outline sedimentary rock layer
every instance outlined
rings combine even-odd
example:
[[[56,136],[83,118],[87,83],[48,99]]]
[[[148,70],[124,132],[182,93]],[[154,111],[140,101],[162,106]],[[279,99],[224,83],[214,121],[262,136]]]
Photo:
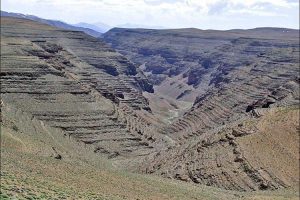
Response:
[[[276,165],[281,170],[285,170],[285,165],[275,163],[285,162],[274,159],[271,168],[266,167],[266,163],[261,160],[257,162],[248,157],[244,157],[235,138],[250,134],[259,135],[264,131],[258,129],[234,131],[238,124],[262,115],[260,109],[271,109],[275,107],[285,108],[299,105],[299,31],[289,29],[262,28],[249,30],[213,31],[205,31],[194,29],[171,30],[113,29],[104,35],[104,39],[120,52],[138,64],[143,71],[156,87],[156,93],[166,93],[172,100],[193,102],[192,107],[181,116],[174,119],[172,123],[164,128],[161,132],[172,138],[174,146],[160,152],[155,157],[149,157],[145,164],[140,167],[143,172],[160,174],[166,177],[232,189],[239,190],[272,189],[291,186],[296,182],[290,174],[285,177],[273,171]],[[289,126],[293,129],[285,134],[292,134],[291,140],[299,141],[296,123],[297,115]],[[257,146],[261,145],[267,148],[274,148],[274,152],[288,143],[272,146],[272,137],[282,137],[277,135],[267,134],[271,143],[265,144],[259,142]],[[298,158],[294,151],[298,146],[294,145],[290,159],[297,163],[289,172],[293,173],[297,171]],[[247,147],[253,149],[258,148],[252,143]],[[259,152],[252,151],[254,156],[259,157]],[[285,154],[281,151],[279,157]]]
[[[153,151],[154,140],[158,137],[144,134],[144,130],[151,129],[149,119],[152,115],[146,98],[142,96],[143,91],[153,92],[152,85],[148,83],[142,73],[138,71],[134,65],[124,57],[110,48],[101,41],[80,32],[62,30],[28,20],[22,19],[1,17],[1,99],[4,105],[9,103],[30,114],[35,118],[53,127],[61,128],[65,133],[66,137],[74,137],[84,142],[95,146],[95,152],[104,153],[110,158],[121,156],[127,157],[143,155]],[[155,139],[147,139],[150,137]]]
[[[274,189],[299,185],[297,177],[299,160],[298,151],[299,137],[297,124],[299,111],[299,48],[298,31],[287,29],[264,29],[221,31],[203,31],[194,29],[172,30],[140,30],[114,29],[105,35],[104,39],[121,53],[118,53],[102,41],[78,32],[58,29],[29,20],[1,17],[1,106],[12,107],[19,112],[23,112],[42,123],[62,130],[66,138],[72,137],[92,147],[94,152],[104,154],[113,161],[114,165],[135,171],[158,174],[170,178],[196,183],[237,190]],[[166,112],[173,114],[167,118],[162,118]],[[147,78],[155,85],[155,93]],[[165,108],[162,114],[158,114],[159,108]]]

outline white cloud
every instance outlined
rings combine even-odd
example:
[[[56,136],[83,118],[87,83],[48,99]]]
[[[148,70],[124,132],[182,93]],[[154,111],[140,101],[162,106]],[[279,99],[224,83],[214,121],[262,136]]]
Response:
[[[21,1],[17,0],[1,0],[1,6],[4,11],[18,12],[32,14],[47,18],[63,20],[73,24],[82,21],[92,23],[99,21],[114,26],[127,23],[136,24],[141,24],[153,26],[176,27],[192,27],[216,29],[245,28],[249,28],[261,26],[277,26],[284,27],[299,28],[299,4],[298,0],[25,0]]]

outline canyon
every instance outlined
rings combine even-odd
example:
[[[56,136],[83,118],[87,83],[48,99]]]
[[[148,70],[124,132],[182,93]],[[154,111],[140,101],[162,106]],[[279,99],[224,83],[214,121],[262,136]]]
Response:
[[[276,28],[261,28],[246,30],[217,31],[213,30],[183,29],[161,30],[113,28],[97,39],[79,31],[61,29],[27,19],[1,16],[1,139],[1,183],[1,195],[21,197],[32,195],[41,197],[41,191],[45,194],[44,198],[69,199],[227,199],[284,198],[297,199],[299,192],[299,30]],[[62,195],[57,191],[63,187]],[[43,185],[42,190],[36,183]],[[83,194],[77,191],[83,188]],[[69,176],[64,178],[64,172]]]

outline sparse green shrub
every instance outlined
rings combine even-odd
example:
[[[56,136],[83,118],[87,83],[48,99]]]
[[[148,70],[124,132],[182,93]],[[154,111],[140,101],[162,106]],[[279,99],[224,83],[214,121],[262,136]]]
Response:
[[[13,125],[12,128],[14,131],[18,131],[20,129],[15,125]]]
[[[10,198],[5,194],[0,194],[0,200],[5,200]]]

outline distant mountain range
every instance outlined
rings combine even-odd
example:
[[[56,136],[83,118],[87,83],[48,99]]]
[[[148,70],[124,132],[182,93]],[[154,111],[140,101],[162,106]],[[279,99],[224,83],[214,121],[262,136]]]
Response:
[[[71,25],[61,21],[56,20],[52,20],[40,18],[36,16],[32,15],[28,15],[17,13],[16,13],[1,11],[1,16],[6,16],[20,18],[28,19],[53,26],[56,27],[69,30],[82,31],[89,35],[93,36],[94,37],[101,37],[102,33],[106,32],[104,28],[100,28],[95,26],[93,26],[95,28],[91,28],[92,26],[89,26]],[[81,23],[79,24],[83,24],[85,23]]]
[[[121,24],[116,26],[116,27],[121,28],[137,28],[152,29],[167,29],[167,27],[159,26],[154,26],[139,24],[125,23],[126,24]]]
[[[74,24],[69,24],[62,21],[56,20],[44,19],[33,15],[29,15],[25,14],[11,12],[1,11],[1,16],[5,16],[28,19],[42,23],[48,24],[48,25],[70,30],[81,31],[85,32],[85,33],[94,37],[101,37],[102,34],[106,32],[115,27],[122,28],[135,28],[156,29],[167,29],[166,27],[158,26],[152,26],[140,24],[136,24],[128,23],[122,24],[115,26],[111,26],[101,22],[91,23],[82,22]]]
[[[81,23],[74,24],[74,26],[79,27],[81,27],[91,29],[101,33],[104,33],[114,27],[112,27],[106,24],[99,22],[98,22],[94,24],[87,23],[83,22],[79,22]]]

